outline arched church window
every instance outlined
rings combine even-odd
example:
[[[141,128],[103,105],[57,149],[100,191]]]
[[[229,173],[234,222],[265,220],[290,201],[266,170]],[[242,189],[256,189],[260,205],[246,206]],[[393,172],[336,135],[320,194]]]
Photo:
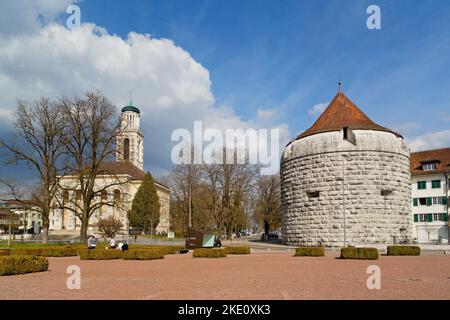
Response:
[[[114,206],[117,207],[119,206],[121,199],[121,194],[120,190],[116,189],[114,191]]]
[[[108,195],[106,190],[102,190],[101,193],[101,202],[102,204],[100,208],[100,214],[103,214],[105,212],[106,206],[107,205],[103,204],[107,202],[107,197]]]
[[[63,193],[63,204],[64,206],[68,204],[69,200],[69,193],[66,189]]]
[[[141,155],[141,140],[138,140],[137,154],[137,158],[140,162],[141,157],[140,159]]]
[[[124,149],[123,153],[124,155],[124,160],[129,160],[129,154],[130,143],[128,138],[124,139]]]
[[[65,209],[69,204],[69,192],[70,191],[66,190],[64,191],[63,192],[63,205],[62,203],[63,208],[61,213],[62,213],[61,221],[61,225],[62,229],[65,229],[65,219],[66,209]]]
[[[101,193],[101,198],[102,202],[106,202],[107,198],[107,192],[106,190],[102,190]]]

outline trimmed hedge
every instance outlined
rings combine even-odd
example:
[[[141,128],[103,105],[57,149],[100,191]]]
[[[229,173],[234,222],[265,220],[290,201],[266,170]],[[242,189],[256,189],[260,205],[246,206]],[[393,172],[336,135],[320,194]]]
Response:
[[[122,251],[123,250],[109,249],[84,249],[80,251],[80,260],[111,260],[115,259],[134,260],[145,260],[164,259],[164,253],[162,250],[152,249],[134,249]]]
[[[122,252],[122,258],[125,260],[147,260],[164,259],[164,252],[160,250],[137,249],[135,250],[127,250]]]
[[[78,250],[74,248],[68,247],[48,247],[46,248],[13,248],[9,249],[1,250],[0,256],[3,255],[28,255],[48,257],[59,257],[78,256]]]
[[[80,260],[104,260],[121,259],[122,257],[122,252],[121,250],[111,249],[84,249],[79,251],[80,255]]]
[[[222,258],[227,256],[227,251],[224,249],[218,249],[210,248],[212,249],[206,248],[201,248],[199,249],[195,249],[193,252],[193,257],[196,258]]]
[[[133,244],[132,244],[130,245],[129,246],[130,250],[138,249],[139,250],[149,250],[149,249],[153,250],[157,249],[162,251],[165,255],[168,254],[175,254],[179,251],[185,249],[185,247],[183,246],[157,246]]]
[[[306,256],[313,257],[324,256],[325,254],[324,247],[297,247],[295,251],[295,255],[293,256]]]
[[[379,254],[377,249],[375,248],[361,248],[351,247],[341,248],[341,254],[340,258],[343,259],[360,259],[371,260],[375,260],[379,258]]]
[[[421,251],[419,246],[388,246],[387,249],[387,255],[392,256],[419,256]]]
[[[250,251],[250,247],[246,247],[244,246],[240,247],[234,246],[230,246],[232,247],[226,247],[225,249],[227,254],[250,254],[251,250]]]
[[[49,264],[47,258],[39,256],[22,256],[12,255],[10,256],[4,256],[0,257],[0,276],[9,275],[13,275],[29,273],[40,272],[47,271]]]

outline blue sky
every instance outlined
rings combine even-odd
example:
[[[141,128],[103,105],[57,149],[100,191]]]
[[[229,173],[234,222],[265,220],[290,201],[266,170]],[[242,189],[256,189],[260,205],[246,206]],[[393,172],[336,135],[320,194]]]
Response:
[[[83,20],[92,21],[123,37],[131,30],[171,39],[191,54],[193,58],[210,71],[213,92],[218,102],[224,101],[232,103],[237,113],[244,118],[251,118],[259,108],[279,108],[280,119],[288,124],[292,135],[307,128],[317,116],[305,112],[314,105],[330,101],[337,89],[336,83],[340,72],[345,93],[352,99],[374,120],[386,126],[398,126],[401,131],[405,123],[417,123],[417,126],[409,126],[406,133],[413,136],[433,130],[449,129],[450,123],[440,118],[440,114],[450,113],[450,2],[437,0],[423,1],[299,1],[249,0],[179,1],[94,1],[81,2]],[[372,3],[381,7],[382,30],[370,30],[366,28],[367,8]]]
[[[170,131],[180,127],[191,128],[194,120],[206,120],[211,127],[284,128],[282,144],[311,126],[320,113],[311,111],[329,103],[336,93],[339,73],[343,83],[343,91],[375,122],[396,130],[405,136],[413,150],[450,146],[450,2],[446,0],[408,1],[321,0],[317,1],[285,0],[194,0],[124,1],[86,0],[80,1],[82,29],[69,31],[65,26],[66,8],[72,0],[5,0],[0,16],[0,109],[0,135],[9,135],[16,100],[20,98],[31,100],[43,95],[53,98],[82,93],[86,90],[100,89],[119,107],[125,104],[132,88],[135,103],[141,108],[146,135],[145,168],[162,174],[170,169]],[[372,3],[381,8],[381,30],[369,30],[366,26],[367,8]],[[97,36],[93,27],[104,27],[104,34]],[[6,168],[1,168],[0,175],[6,174]]]

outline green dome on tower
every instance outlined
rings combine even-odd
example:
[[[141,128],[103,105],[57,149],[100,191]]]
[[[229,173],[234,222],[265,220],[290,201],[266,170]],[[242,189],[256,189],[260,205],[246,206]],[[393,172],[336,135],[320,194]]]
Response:
[[[140,112],[140,110],[136,107],[131,104],[129,105],[128,105],[124,107],[123,107],[121,111],[124,112],[130,111],[135,112],[139,114]]]

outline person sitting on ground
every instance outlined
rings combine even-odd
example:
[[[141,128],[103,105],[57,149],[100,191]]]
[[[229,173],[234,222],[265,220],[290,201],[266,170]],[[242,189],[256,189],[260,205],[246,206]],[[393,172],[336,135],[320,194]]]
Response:
[[[116,242],[116,240],[115,239],[111,239],[110,242],[110,247],[111,249],[115,249],[117,247]]]
[[[119,242],[119,243],[116,249],[119,250],[120,250],[124,251],[129,249],[127,244],[125,243]]]
[[[88,249],[94,249],[96,248],[97,240],[94,235],[90,235],[92,236],[89,236],[88,241]]]

